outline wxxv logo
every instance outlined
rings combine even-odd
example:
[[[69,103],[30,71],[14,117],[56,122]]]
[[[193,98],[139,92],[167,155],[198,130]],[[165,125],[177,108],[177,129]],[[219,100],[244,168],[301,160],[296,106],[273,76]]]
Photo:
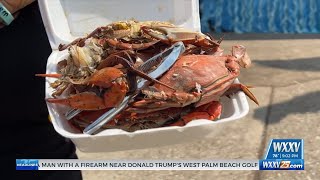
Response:
[[[301,142],[273,142],[272,144],[273,148],[273,152],[274,152],[272,155],[273,157],[278,158],[279,154],[275,154],[277,153],[281,153],[282,157],[280,158],[287,158],[298,157],[299,150],[301,145]],[[285,154],[286,153],[288,154]]]
[[[305,161],[296,159],[294,160],[260,160],[260,170],[303,170],[304,168],[304,162]]]
[[[265,157],[265,158],[266,159],[260,160],[260,169],[263,170],[303,170],[304,168],[303,146],[303,140],[301,139],[272,139],[269,144]]]

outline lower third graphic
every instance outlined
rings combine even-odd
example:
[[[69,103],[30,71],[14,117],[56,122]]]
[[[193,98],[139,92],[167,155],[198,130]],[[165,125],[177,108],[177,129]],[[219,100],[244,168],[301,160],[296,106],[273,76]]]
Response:
[[[16,170],[38,170],[38,160],[32,159],[16,159]]]

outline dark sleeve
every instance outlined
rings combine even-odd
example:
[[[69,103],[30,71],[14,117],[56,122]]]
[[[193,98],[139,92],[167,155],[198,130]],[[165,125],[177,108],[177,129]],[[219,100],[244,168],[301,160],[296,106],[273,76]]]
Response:
[[[0,149],[2,155],[7,155],[15,152],[15,160],[20,158],[27,159],[33,158],[38,159],[46,159],[57,158],[61,159],[70,158],[76,158],[74,144],[68,139],[64,138],[55,132],[52,125],[48,120],[48,113],[44,98],[45,92],[45,78],[34,77],[36,73],[45,73],[47,59],[52,51],[47,38],[38,7],[36,2],[23,9],[17,19],[13,21],[11,25],[0,29],[1,85],[1,99],[2,107],[1,120],[2,128],[1,132],[2,146]],[[12,162],[16,161],[12,158]]]

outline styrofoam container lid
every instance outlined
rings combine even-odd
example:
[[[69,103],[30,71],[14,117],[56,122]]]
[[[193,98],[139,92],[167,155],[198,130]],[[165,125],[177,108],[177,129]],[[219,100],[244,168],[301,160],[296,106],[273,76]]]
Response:
[[[133,1],[127,0],[92,0],[88,1],[82,0],[43,0],[39,2],[40,10],[52,49],[57,49],[60,43],[66,43],[70,42],[78,37],[82,37],[91,32],[97,27],[104,26],[115,21],[127,20],[150,21],[167,21],[176,25],[188,28],[196,31],[200,31],[199,5],[197,0],[137,0]]]
[[[199,7],[198,0],[137,0],[133,1],[127,0],[110,0],[106,1],[100,0],[43,0],[38,1],[41,13],[50,43],[53,51],[48,59],[46,73],[55,73],[57,63],[68,56],[68,51],[58,51],[57,49],[60,43],[68,43],[79,37],[83,37],[99,26],[104,26],[115,21],[134,19],[140,21],[155,20],[162,21],[168,21],[176,25],[200,32],[200,26]],[[105,152],[146,148],[186,142],[200,139],[210,135],[217,136],[222,128],[218,124],[235,120],[241,118],[247,114],[249,110],[248,102],[243,92],[239,92],[230,98],[222,98],[223,111],[220,119],[216,121],[210,121],[205,119],[192,121],[183,127],[165,127],[135,131],[130,133],[119,129],[115,129],[105,130],[96,135],[80,134],[70,126],[64,116],[64,114],[67,110],[59,105],[47,103],[48,108],[55,130],[63,136],[72,140],[81,151],[92,152]],[[46,98],[51,97],[52,89],[49,83],[54,80],[47,78],[46,87]],[[235,81],[239,82],[237,78]]]

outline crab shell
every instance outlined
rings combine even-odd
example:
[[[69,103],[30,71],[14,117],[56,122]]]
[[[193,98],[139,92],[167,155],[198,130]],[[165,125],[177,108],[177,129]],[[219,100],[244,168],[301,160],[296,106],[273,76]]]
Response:
[[[236,77],[240,74],[240,68],[233,56],[221,56],[199,55],[189,55],[181,57],[178,61],[173,67],[165,76],[161,78],[161,81],[166,83],[170,85],[175,89],[179,91],[186,92],[190,93],[194,91],[198,92],[202,94],[201,101],[197,102],[197,106],[203,105],[212,101],[218,101],[219,99],[233,82]],[[156,89],[169,93],[175,93],[165,87],[156,85]]]
[[[151,88],[141,91],[148,97],[140,101],[133,103],[131,111],[140,113],[156,111],[172,107],[183,107],[188,105],[194,103],[196,107],[206,104],[213,101],[219,101],[220,97],[223,96],[233,82],[235,78],[239,76],[240,72],[239,60],[243,57],[237,58],[231,55],[220,56],[204,55],[188,55],[180,57],[174,65],[164,76],[159,80],[177,90],[174,91],[160,85],[155,85]]]

